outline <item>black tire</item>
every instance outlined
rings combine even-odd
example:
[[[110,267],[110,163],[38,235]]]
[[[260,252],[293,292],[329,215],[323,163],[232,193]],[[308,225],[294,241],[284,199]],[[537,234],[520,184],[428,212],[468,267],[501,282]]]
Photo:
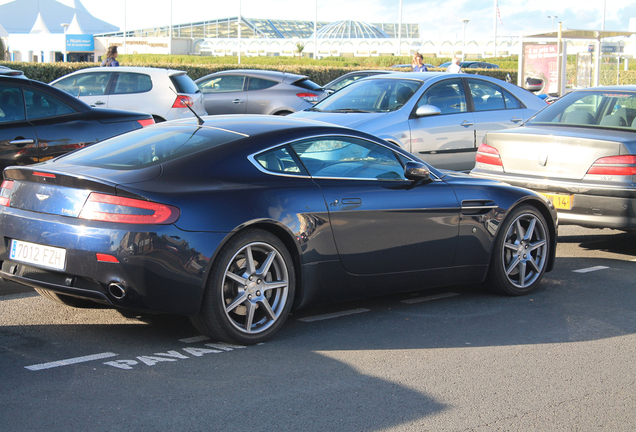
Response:
[[[539,285],[547,267],[551,246],[549,229],[544,217],[536,208],[530,205],[521,205],[512,211],[499,228],[492,255],[487,278],[485,282],[486,289],[495,293],[513,296],[519,296],[529,294]]]
[[[295,291],[295,276],[292,258],[280,239],[267,231],[256,229],[248,229],[236,235],[222,248],[213,264],[199,314],[190,317],[194,326],[201,332],[214,340],[245,344],[256,344],[271,338],[283,325],[291,309]]]
[[[98,303],[88,300],[65,295],[56,293],[43,289],[38,288],[34,288],[37,293],[43,297],[56,302],[61,303],[67,306],[78,308],[87,308],[100,309],[106,307]]]

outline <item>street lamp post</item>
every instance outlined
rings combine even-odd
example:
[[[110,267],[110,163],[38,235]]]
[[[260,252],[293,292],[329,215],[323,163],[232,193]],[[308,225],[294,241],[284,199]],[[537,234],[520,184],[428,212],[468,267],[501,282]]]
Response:
[[[558,16],[547,16],[552,20],[551,23],[551,29],[555,28],[554,27],[554,20],[555,18],[558,19]]]
[[[467,19],[464,19],[462,20],[463,24],[463,37],[462,56],[461,61],[464,61],[465,56],[466,38],[466,24],[471,20]]]

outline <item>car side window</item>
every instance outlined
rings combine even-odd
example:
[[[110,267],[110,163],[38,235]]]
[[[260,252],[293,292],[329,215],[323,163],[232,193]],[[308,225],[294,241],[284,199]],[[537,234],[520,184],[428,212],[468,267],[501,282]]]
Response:
[[[375,143],[356,138],[344,137],[324,137],[305,140],[290,144],[311,176],[315,177],[332,178],[356,179],[404,180],[404,168],[395,153],[388,148]]]
[[[506,108],[501,87],[495,84],[485,81],[468,79],[468,83],[471,93],[472,98],[474,103],[475,111],[484,111],[501,110]]]
[[[432,85],[424,94],[416,106],[419,107],[425,105],[433,105],[440,109],[442,115],[447,114],[452,114],[466,112],[467,108],[466,98],[461,79],[448,79]]]
[[[204,82],[198,83],[199,87],[203,93],[213,93],[228,92],[243,91],[244,88],[245,76],[228,75],[222,76],[216,77]]]
[[[255,156],[255,160],[266,170],[274,173],[289,174],[306,174],[305,170],[298,164],[296,159],[286,147],[282,147],[270,150]]]
[[[107,86],[111,73],[86,73],[72,76],[62,80],[54,84],[54,87],[65,91],[75,97],[84,96],[97,96],[105,94]]]
[[[18,86],[0,85],[0,123],[25,120],[25,116],[24,103],[21,88]]]
[[[252,77],[249,77],[248,91],[261,90],[269,88],[274,86],[279,83],[278,82],[270,80]]]
[[[24,94],[26,106],[27,117],[29,120],[71,114],[77,111],[76,110],[52,96],[42,92],[28,89],[24,89]]]
[[[504,98],[506,106],[506,109],[517,109],[522,108],[521,102],[515,97],[510,93],[508,91],[504,90]]]
[[[134,73],[120,73],[118,75],[113,94],[121,94],[142,93],[150,91],[152,88],[152,81],[149,75]]]

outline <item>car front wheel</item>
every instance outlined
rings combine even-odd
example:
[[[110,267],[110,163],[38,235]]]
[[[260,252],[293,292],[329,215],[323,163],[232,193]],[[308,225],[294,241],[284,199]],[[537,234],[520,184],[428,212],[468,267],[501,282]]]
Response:
[[[534,290],[540,282],[546,270],[550,249],[550,233],[544,217],[536,208],[528,205],[522,205],[511,212],[499,229],[500,232],[496,239],[486,284],[489,290],[502,294],[517,296],[528,294]]]
[[[285,246],[278,237],[266,231],[254,229],[250,229],[236,235],[223,247],[214,263],[203,301],[200,313],[191,317],[191,321],[198,330],[215,340],[247,344],[259,343],[273,336],[281,327],[289,314],[293,302],[295,283],[293,261]]]

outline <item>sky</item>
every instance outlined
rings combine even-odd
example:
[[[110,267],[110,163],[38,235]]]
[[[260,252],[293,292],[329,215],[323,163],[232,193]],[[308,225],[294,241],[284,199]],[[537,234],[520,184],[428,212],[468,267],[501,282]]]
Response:
[[[609,30],[628,31],[632,20],[632,26],[636,28],[636,1],[629,0],[498,0],[501,23],[496,24],[498,36],[518,37],[520,32],[550,29],[553,21],[547,16],[558,16],[554,21],[555,28],[561,20],[564,28],[577,29],[601,29],[604,3],[606,7],[605,29]],[[119,27],[131,30],[166,25],[170,22],[170,12],[172,4],[172,23],[178,24],[238,16],[239,10],[239,0],[80,0],[86,9],[96,17]],[[463,19],[470,19],[466,27],[466,40],[489,39],[493,35],[495,0],[402,0],[402,23],[420,23],[421,39],[454,39],[462,37]],[[399,0],[241,0],[241,15],[247,18],[293,19],[313,21],[317,15],[319,21],[357,20],[374,23],[399,21]],[[67,5],[74,0],[58,0]],[[0,0],[0,4],[9,1]]]

